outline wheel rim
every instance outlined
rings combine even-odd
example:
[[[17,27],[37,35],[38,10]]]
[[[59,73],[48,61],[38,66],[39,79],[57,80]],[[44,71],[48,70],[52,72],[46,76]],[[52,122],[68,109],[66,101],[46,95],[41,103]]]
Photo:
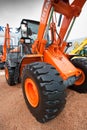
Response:
[[[5,74],[7,81],[9,77],[9,75],[8,68],[6,66],[5,70]]]
[[[81,72],[81,76],[75,83],[75,85],[79,85],[78,86],[84,83],[85,79],[85,75],[83,71],[80,69],[79,69]]]
[[[39,96],[37,88],[35,84],[31,79],[27,78],[25,81],[25,92],[27,99],[31,105],[33,107],[37,107],[39,102]]]

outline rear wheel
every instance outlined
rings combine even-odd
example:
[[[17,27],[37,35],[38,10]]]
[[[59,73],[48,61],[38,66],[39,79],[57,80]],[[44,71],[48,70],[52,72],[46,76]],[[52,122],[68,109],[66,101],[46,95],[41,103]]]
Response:
[[[71,86],[70,88],[77,91],[78,92],[83,93],[87,93],[87,58],[83,57],[85,58],[80,57],[82,58],[77,57],[79,58],[76,58],[71,60],[72,62],[76,67],[82,71],[82,74],[80,78],[75,82],[74,86]]]
[[[4,69],[4,67],[5,63],[3,62],[1,62],[0,65],[0,69]]]
[[[37,62],[30,64],[25,67],[23,71],[22,80],[22,87],[25,100],[26,103],[28,107],[33,115],[39,122],[43,123],[48,121],[54,118],[61,112],[65,105],[66,101],[65,99],[66,95],[64,89],[65,91],[65,88],[63,84],[63,80],[61,78],[59,74],[55,69],[55,68],[48,64],[43,62]]]
[[[15,85],[14,76],[15,69],[8,66],[8,64],[5,64],[5,76],[7,83],[11,86]]]

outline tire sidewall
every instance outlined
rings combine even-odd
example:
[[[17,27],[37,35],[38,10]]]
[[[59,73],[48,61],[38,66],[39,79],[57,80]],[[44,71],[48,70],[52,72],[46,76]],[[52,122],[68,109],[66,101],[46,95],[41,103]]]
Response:
[[[45,99],[42,97],[41,90],[39,86],[40,86],[39,82],[37,82],[37,80],[33,73],[31,72],[33,71],[28,70],[26,71],[26,75],[23,79],[22,77],[22,84],[23,92],[25,99],[25,101],[27,105],[31,112],[31,114],[33,110],[35,112],[32,114],[39,114],[39,116],[41,115],[37,112],[39,111],[41,113],[42,108],[45,107],[44,104],[41,103],[44,101],[41,101]],[[30,77],[31,81],[32,79],[35,84],[37,88],[39,96],[39,102],[38,106],[34,108],[35,107],[32,107],[28,100],[26,96],[25,89],[24,85],[25,86],[24,82],[25,84],[25,81],[28,77],[29,79]]]

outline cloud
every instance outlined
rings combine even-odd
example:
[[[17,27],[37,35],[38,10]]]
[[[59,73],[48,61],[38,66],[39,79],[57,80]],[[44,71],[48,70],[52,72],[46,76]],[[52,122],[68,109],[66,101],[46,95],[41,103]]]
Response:
[[[0,0],[0,25],[5,26],[7,22],[8,23],[10,23],[8,24],[12,27],[19,27],[20,25],[20,23],[23,18],[36,20],[40,20],[41,13],[44,0]],[[86,26],[87,22],[87,1],[86,3],[82,10],[81,15],[82,16],[78,17],[73,28],[69,37],[69,39],[81,38],[82,37],[87,36]]]
[[[0,11],[2,15],[1,14],[0,20],[0,24],[4,24],[5,25],[7,23],[11,24],[13,26],[19,26],[20,23],[23,18],[30,19],[40,20],[40,17],[42,5],[40,5],[44,2],[42,0],[38,0],[38,2],[35,0],[30,1],[28,0],[1,0],[0,3]]]

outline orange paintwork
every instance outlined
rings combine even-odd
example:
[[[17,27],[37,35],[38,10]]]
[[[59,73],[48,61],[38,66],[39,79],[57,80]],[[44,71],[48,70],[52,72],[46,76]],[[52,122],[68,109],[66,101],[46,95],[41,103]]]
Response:
[[[5,35],[4,39],[3,50],[2,49],[3,53],[1,57],[1,62],[5,62],[7,53],[7,49],[11,48],[10,47],[10,35],[9,24],[7,24],[5,30]]]
[[[67,43],[64,40],[64,38],[66,34],[70,24],[73,18],[79,16],[82,8],[86,1],[87,0],[78,1],[80,0],[75,0],[70,4],[68,0],[64,2],[64,0],[63,1],[59,0],[44,0],[44,2],[41,16],[39,30],[38,29],[38,34],[37,38],[32,46],[32,52],[36,54],[42,54],[43,56],[43,61],[51,64],[56,68],[64,80],[72,76],[77,76],[81,75],[82,72],[73,65],[72,64],[69,60],[68,58],[69,57],[64,54],[64,50],[66,46]],[[50,13],[52,10],[52,9],[58,13],[60,13],[64,15],[63,21],[61,27],[60,26],[59,36],[57,40],[55,37],[55,25],[52,25],[53,31],[52,36],[50,37],[54,37],[53,40],[54,38],[52,45],[51,45],[47,48],[45,48],[46,41],[43,45],[45,31],[46,29],[47,24],[50,14]]]
[[[81,69],[80,72],[81,70],[81,75],[79,79],[75,82],[75,85],[78,86],[84,83],[84,82],[86,78],[84,73]]]
[[[28,64],[32,63],[33,62],[38,62],[43,61],[43,55],[39,54],[28,54],[30,55],[25,55],[22,59],[20,67],[20,76],[21,78],[23,68]]]
[[[9,78],[9,74],[8,69],[9,68],[5,67],[5,74],[7,81]]]
[[[78,76],[82,73],[74,66],[72,64],[68,59],[65,55],[64,57],[64,54],[59,50],[56,51],[58,52],[53,52],[53,49],[52,51],[50,47],[49,49],[44,52],[44,62],[47,62],[53,65],[58,71],[59,72],[60,72],[61,77],[65,80],[70,77],[75,75]]]
[[[34,82],[34,81],[28,78],[25,80],[25,86],[24,84],[25,88],[25,91],[27,99],[31,105],[31,106],[36,107],[38,106],[39,100],[39,95],[37,87]]]

